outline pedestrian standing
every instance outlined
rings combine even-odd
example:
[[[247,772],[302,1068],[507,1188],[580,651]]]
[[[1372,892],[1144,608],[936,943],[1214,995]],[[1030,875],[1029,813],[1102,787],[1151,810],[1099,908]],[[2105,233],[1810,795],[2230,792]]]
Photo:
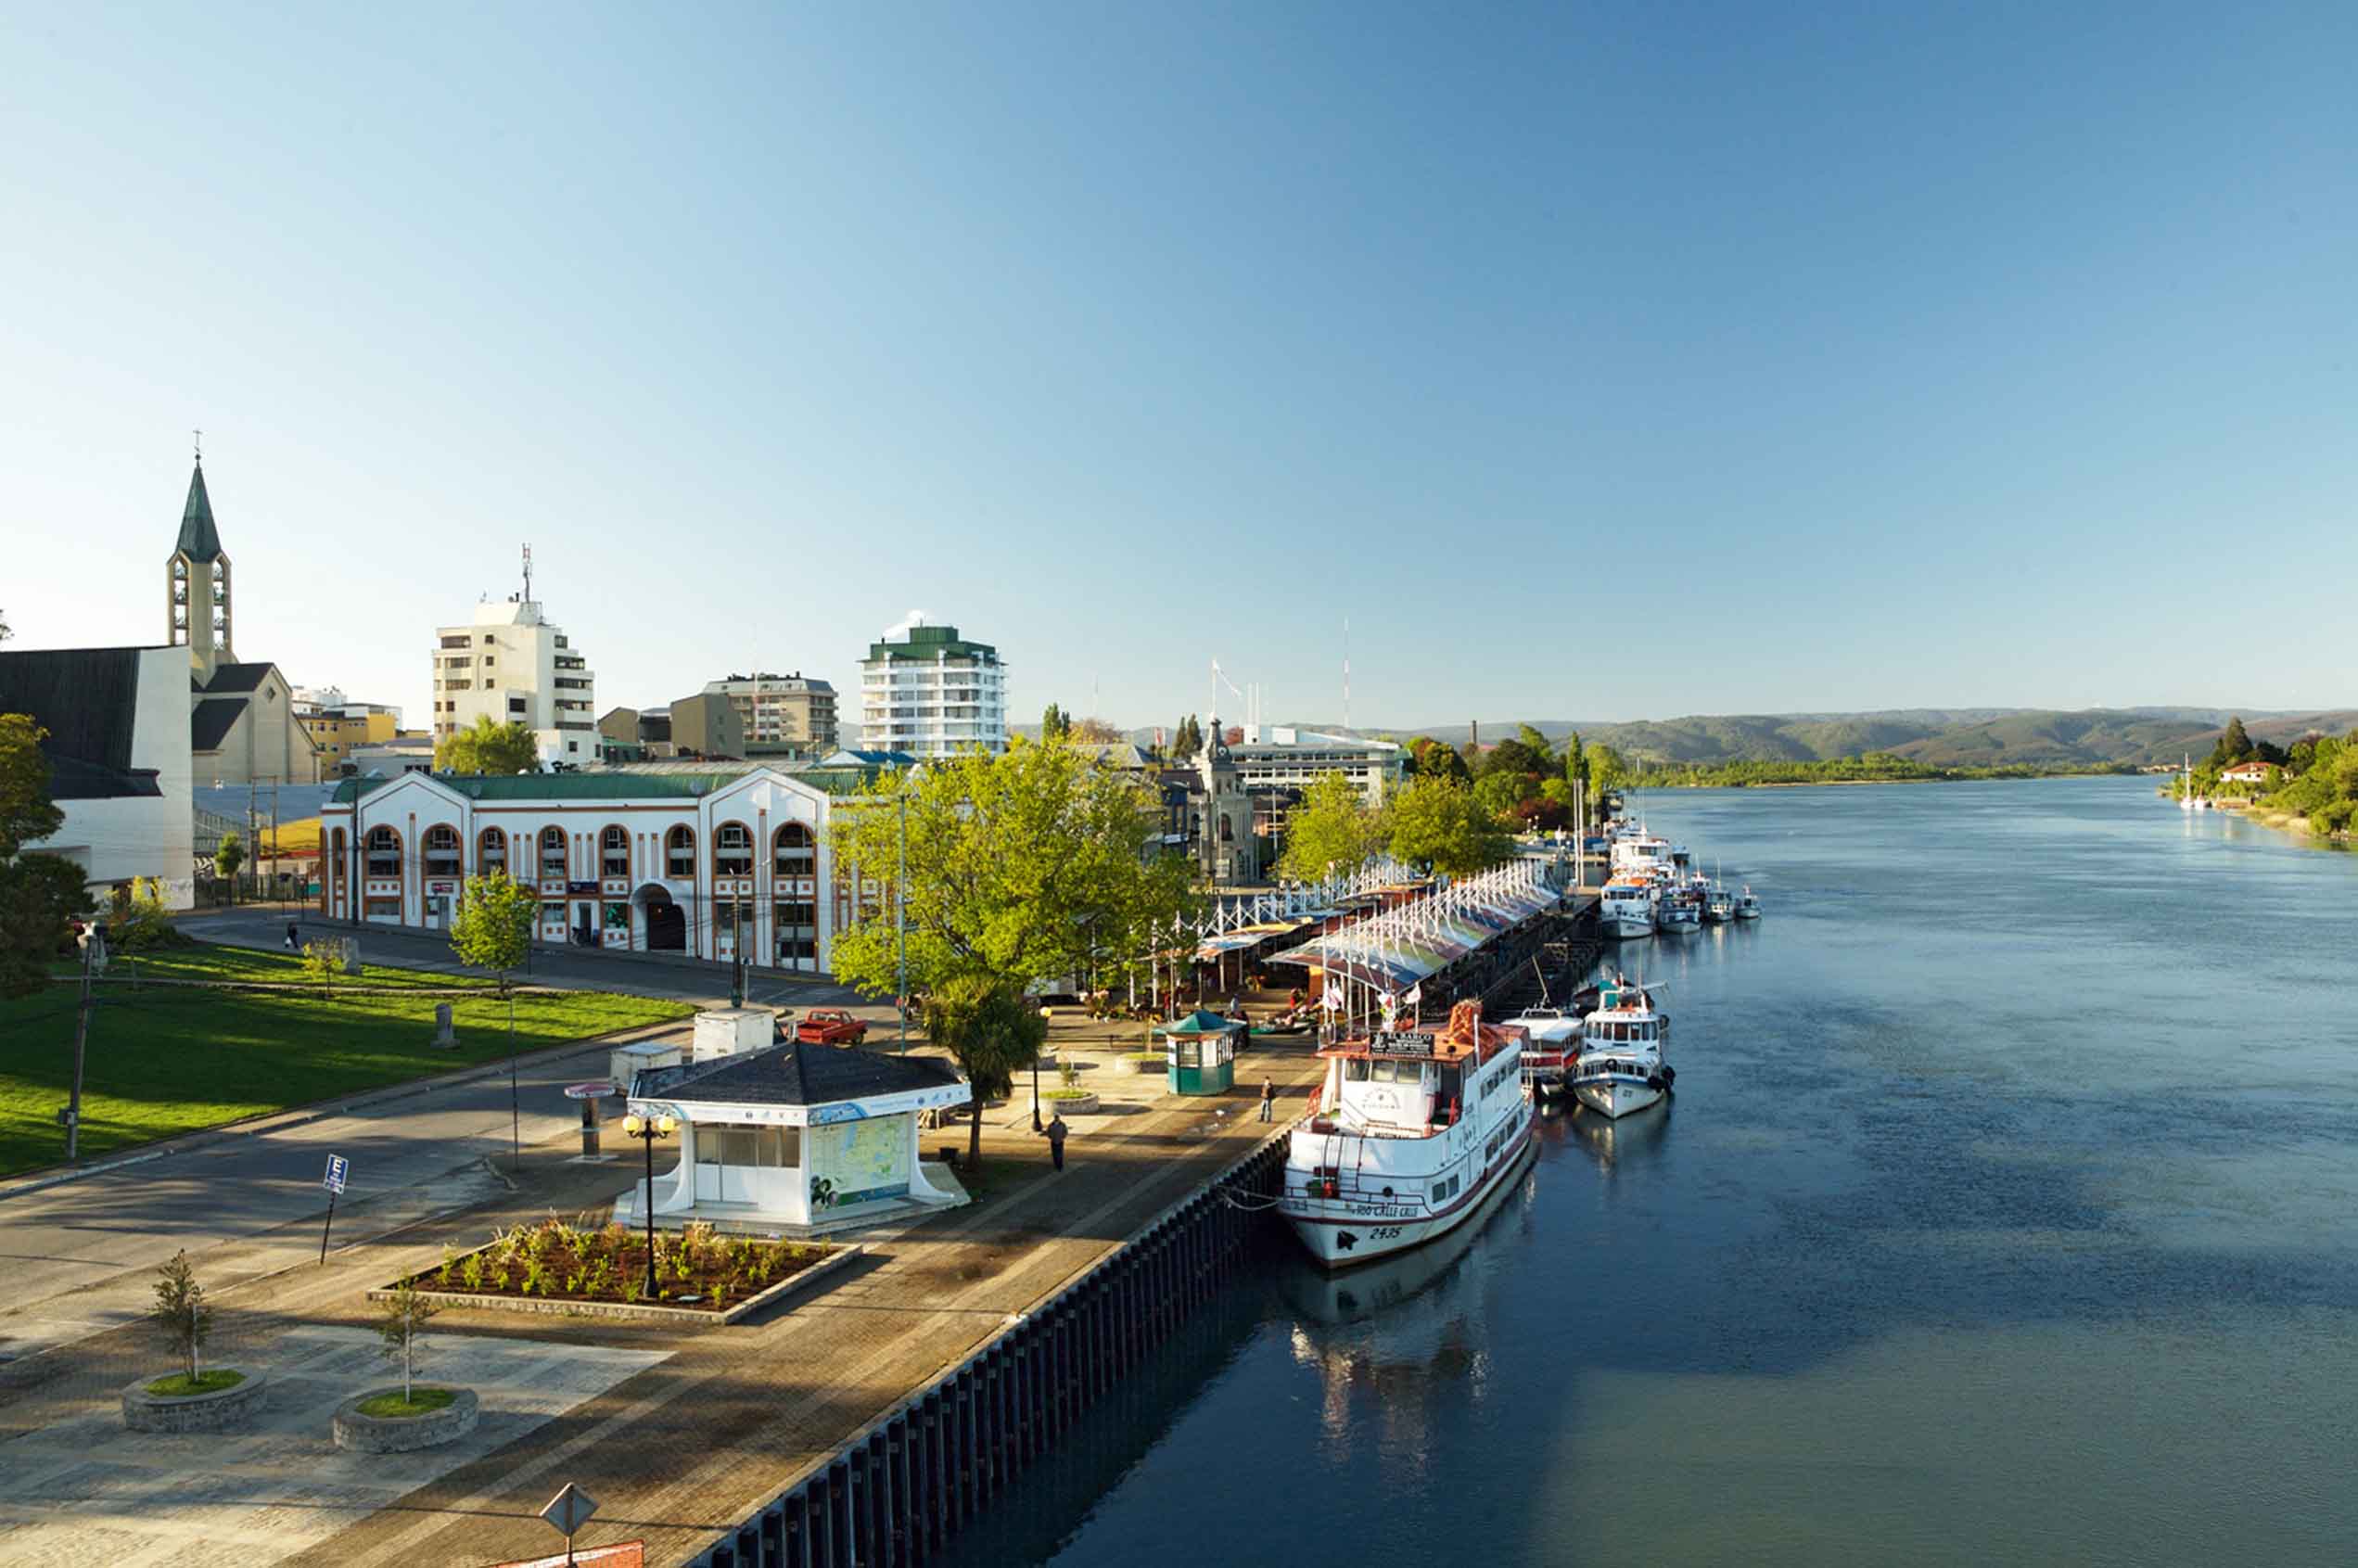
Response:
[[[1273,1078],[1265,1077],[1260,1101],[1260,1121],[1267,1123],[1273,1119],[1273,1109],[1276,1094]]]
[[[1051,1119],[1041,1133],[1049,1139],[1052,1155],[1052,1168],[1060,1173],[1064,1166],[1064,1150],[1068,1128],[1060,1113],[1052,1112]]]
[[[285,941],[289,951],[300,951],[300,946],[297,921],[290,920],[287,924]]]

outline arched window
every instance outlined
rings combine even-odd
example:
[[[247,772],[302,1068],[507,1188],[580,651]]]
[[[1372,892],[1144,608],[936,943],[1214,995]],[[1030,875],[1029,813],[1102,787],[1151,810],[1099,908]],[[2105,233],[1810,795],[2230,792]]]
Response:
[[[503,874],[507,872],[507,848],[506,835],[500,829],[493,827],[482,830],[478,836],[478,870],[480,875]]]
[[[696,848],[695,832],[684,824],[670,829],[666,838],[666,875],[678,881],[694,879]]]
[[[716,833],[714,866],[715,874],[722,876],[750,876],[753,867],[753,842],[750,833],[744,824],[737,822],[720,824]]]
[[[542,829],[539,836],[539,875],[545,880],[563,880],[567,876],[568,860],[567,834],[563,828],[552,825]]]
[[[774,842],[774,871],[779,877],[807,877],[815,874],[816,848],[814,836],[809,825],[798,822],[789,822],[778,830]]]
[[[1223,812],[1219,819],[1219,837],[1221,842],[1226,843],[1233,842],[1234,837],[1234,817]]]
[[[422,842],[427,875],[440,878],[455,878],[462,874],[462,848],[460,837],[455,828],[446,824],[434,824],[426,830]]]
[[[401,873],[401,842],[399,834],[389,825],[379,824],[370,829],[364,841],[366,873],[373,877],[399,877]]]
[[[605,828],[601,836],[601,875],[607,878],[627,878],[630,874],[630,835],[619,824]]]

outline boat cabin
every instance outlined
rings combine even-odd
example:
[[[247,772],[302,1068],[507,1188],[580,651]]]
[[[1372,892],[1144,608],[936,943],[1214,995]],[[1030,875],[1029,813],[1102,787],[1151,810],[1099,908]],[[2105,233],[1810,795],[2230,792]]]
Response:
[[[1601,988],[1597,1007],[1583,1023],[1583,1055],[1628,1051],[1661,1052],[1667,1048],[1670,1026],[1668,1018],[1656,1012],[1647,992],[1639,986],[1618,984]]]
[[[1514,1026],[1482,1026],[1476,1030],[1384,1031],[1319,1051],[1330,1065],[1319,1103],[1319,1119],[1331,1119],[1338,1130],[1373,1137],[1424,1138],[1457,1122],[1470,1101],[1478,1103],[1498,1088],[1489,1080],[1492,1072],[1511,1075],[1520,1082],[1519,1057],[1525,1032]]]

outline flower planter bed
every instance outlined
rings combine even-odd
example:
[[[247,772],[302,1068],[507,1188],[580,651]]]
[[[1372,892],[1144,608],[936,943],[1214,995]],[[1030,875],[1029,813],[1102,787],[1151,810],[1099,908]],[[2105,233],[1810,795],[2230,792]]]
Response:
[[[1116,1075],[1160,1075],[1166,1070],[1168,1064],[1165,1052],[1147,1052],[1127,1053],[1114,1058],[1111,1066]]]
[[[1042,1107],[1068,1115],[1085,1115],[1098,1112],[1101,1108],[1100,1099],[1096,1094],[1085,1091],[1048,1091],[1042,1095]]]
[[[453,1442],[475,1429],[479,1414],[478,1397],[472,1390],[418,1386],[417,1395],[449,1395],[447,1401],[415,1414],[379,1416],[363,1414],[361,1406],[380,1400],[399,1401],[402,1394],[399,1384],[363,1391],[338,1405],[331,1420],[331,1434],[337,1447],[358,1452],[385,1454],[407,1452]]]
[[[267,1394],[267,1379],[263,1370],[249,1366],[225,1366],[209,1369],[207,1374],[236,1373],[238,1381],[226,1386],[186,1395],[150,1394],[148,1385],[164,1380],[146,1377],[122,1390],[121,1408],[124,1421],[129,1430],[158,1433],[200,1433],[230,1430],[241,1426],[263,1407]]]
[[[709,1226],[692,1223],[683,1233],[656,1233],[658,1295],[640,1295],[647,1263],[644,1233],[618,1225],[581,1230],[551,1220],[501,1233],[489,1244],[414,1274],[418,1293],[442,1306],[550,1314],[728,1323],[835,1275],[865,1248],[717,1236]],[[389,1298],[391,1287],[368,1293],[373,1301]]]

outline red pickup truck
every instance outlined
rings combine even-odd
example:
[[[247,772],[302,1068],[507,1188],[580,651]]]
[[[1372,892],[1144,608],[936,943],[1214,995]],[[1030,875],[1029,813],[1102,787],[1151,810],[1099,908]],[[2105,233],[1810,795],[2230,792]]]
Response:
[[[796,1026],[796,1038],[798,1042],[837,1045],[857,1045],[862,1043],[868,1029],[868,1024],[841,1009],[820,1008],[809,1011]]]

